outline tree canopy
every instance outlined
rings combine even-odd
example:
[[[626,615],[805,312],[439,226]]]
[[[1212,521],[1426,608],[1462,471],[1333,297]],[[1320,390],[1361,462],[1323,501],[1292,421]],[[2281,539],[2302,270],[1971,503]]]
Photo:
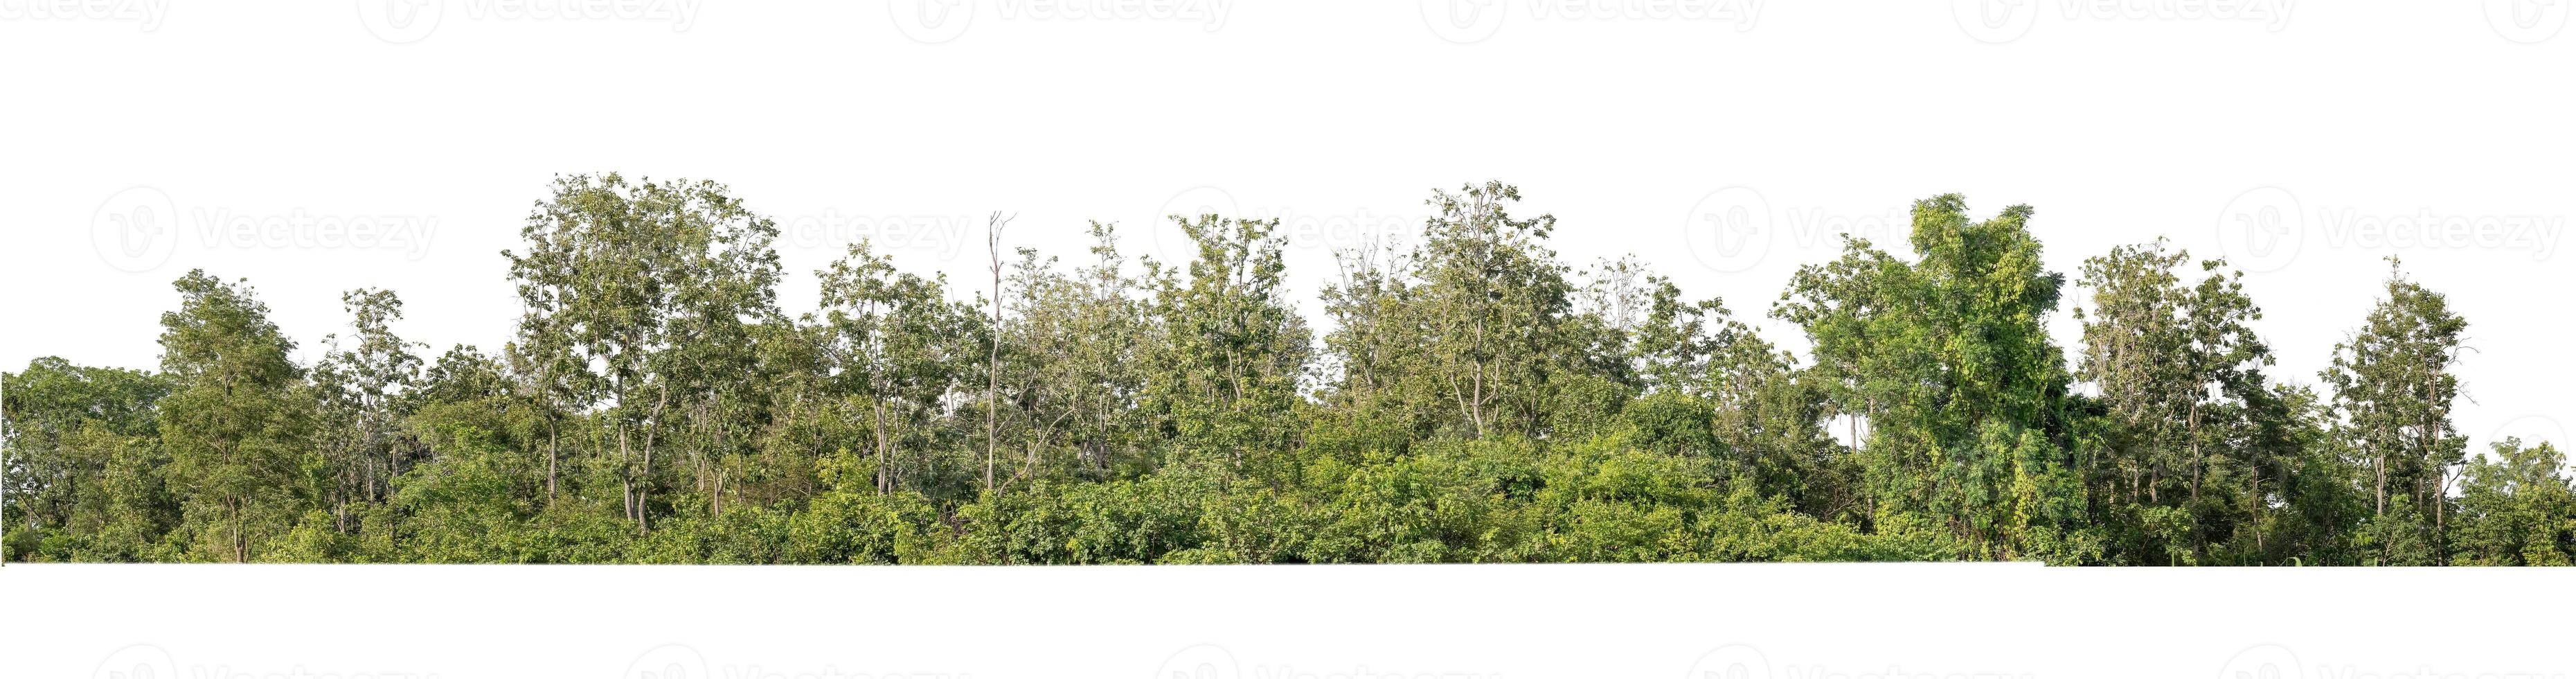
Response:
[[[1311,322],[1290,299],[1279,223],[1230,215],[1172,215],[1196,248],[1186,263],[1127,258],[1112,225],[1090,224],[1095,246],[1068,265],[1029,249],[1005,249],[995,216],[990,288],[907,272],[864,241],[818,272],[818,308],[780,309],[776,226],[721,184],[602,175],[559,177],[504,256],[524,309],[505,345],[435,350],[400,337],[403,303],[394,290],[348,290],[348,324],[306,365],[249,283],[194,270],[177,280],[157,371],[83,366],[44,357],[5,377],[7,496],[0,555],[11,561],[1018,564],[2012,560],[2091,565],[2567,565],[2576,561],[2576,492],[2559,442],[2504,440],[2475,456],[2451,419],[2469,323],[2393,262],[2380,296],[2312,385],[2278,378],[2240,273],[2157,240],[2113,248],[2069,275],[2046,269],[2028,205],[1977,218],[1958,194],[1916,201],[1902,250],[1848,238],[1838,258],[1801,267],[1765,313],[1804,332],[1810,351],[1784,352],[1719,299],[1694,299],[1632,258],[1577,266],[1548,248],[1556,218],[1513,213],[1520,191],[1497,181],[1432,192],[1420,241],[1410,249],[1347,251]],[[2081,321],[2081,337],[2053,338],[2047,322],[2061,312]]]

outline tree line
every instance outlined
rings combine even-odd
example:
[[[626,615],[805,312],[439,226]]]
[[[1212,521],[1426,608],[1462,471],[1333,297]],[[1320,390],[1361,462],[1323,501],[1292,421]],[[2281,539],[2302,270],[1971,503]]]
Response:
[[[990,223],[991,278],[964,284],[903,271],[863,241],[818,273],[820,308],[794,313],[779,308],[778,228],[718,183],[559,176],[505,256],[523,309],[507,344],[433,350],[397,335],[403,301],[390,290],[347,291],[348,327],[306,365],[249,283],[194,270],[176,281],[178,308],[162,314],[158,370],[82,366],[44,357],[5,377],[7,561],[984,564],[1976,560],[2155,565],[2567,565],[2576,555],[2576,494],[2554,443],[2505,440],[2474,457],[2450,418],[2467,323],[2393,261],[2375,308],[2348,334],[2314,384],[2276,377],[2239,272],[2153,240],[2086,259],[2074,279],[2045,269],[2027,205],[1979,221],[1957,194],[1915,202],[1904,252],[1848,238],[1838,258],[1801,267],[1766,313],[1804,330],[1811,352],[1781,351],[1717,299],[1693,300],[1631,258],[1576,268],[1548,248],[1556,219],[1513,215],[1518,190],[1496,182],[1433,193],[1418,244],[1341,252],[1319,333],[1287,294],[1278,221],[1176,215],[1196,252],[1186,263],[1127,258],[1111,225],[1091,224],[1096,245],[1070,263],[1004,244],[1003,218]],[[2063,308],[2083,323],[2071,353],[2045,327]]]

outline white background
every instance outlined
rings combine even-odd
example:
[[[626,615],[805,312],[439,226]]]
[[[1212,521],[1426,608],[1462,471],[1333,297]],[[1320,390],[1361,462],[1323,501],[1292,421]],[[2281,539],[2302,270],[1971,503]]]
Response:
[[[1507,679],[1622,677],[1685,679],[2149,678],[2156,679],[2562,679],[2576,672],[2567,647],[2568,577],[2558,569],[2055,569],[2023,564],[1760,564],[1148,567],[896,567],[60,566],[8,565],[10,613],[0,624],[0,665],[10,677],[281,677],[745,678],[749,677],[1255,679]]]
[[[2576,130],[2567,1],[2296,3],[2287,9],[2165,0],[2110,10],[2046,0],[1994,5],[2006,28],[1970,31],[1979,1],[1678,4],[1641,0],[1570,9],[1523,0],[1458,0],[1466,30],[1449,26],[1451,2],[1200,2],[1123,5],[1068,19],[1052,0],[959,0],[937,31],[917,18],[944,0],[748,4],[661,0],[598,7],[460,0],[155,5],[167,0],[110,0],[88,15],[0,0],[0,79],[12,103],[0,110],[0,278],[17,331],[0,335],[0,367],[55,354],[86,365],[155,366],[158,313],[176,305],[169,282],[192,267],[252,280],[310,359],[347,323],[338,295],[357,286],[394,288],[407,302],[406,337],[498,350],[518,313],[502,256],[555,173],[604,172],[720,180],[783,225],[789,311],[813,307],[813,271],[869,235],[911,269],[947,271],[965,296],[984,275],[983,215],[1016,213],[1007,241],[1079,262],[1088,219],[1122,224],[1130,252],[1188,254],[1155,215],[1208,209],[1282,219],[1295,239],[1290,277],[1306,293],[1335,278],[1332,249],[1417,236],[1429,190],[1500,178],[1524,190],[1522,212],[1560,217],[1556,248],[1578,265],[1633,253],[1697,297],[1721,296],[1743,317],[1762,318],[1797,266],[1834,257],[1838,231],[1856,231],[1901,252],[1910,201],[1960,191],[1980,214],[2027,202],[2053,269],[2073,275],[2083,258],[2162,235],[2200,256],[2232,255],[2247,266],[2282,379],[2314,383],[2334,344],[2361,323],[2395,254],[2471,321],[2458,423],[2476,449],[2506,433],[2561,441],[2576,400],[2565,291],[2576,285],[2558,244],[2576,207]],[[310,226],[232,241],[225,228],[294,218],[412,220],[428,238],[329,244]],[[2464,240],[2375,237],[2356,226],[2422,217]],[[1749,222],[1722,248],[1708,220],[1750,201]],[[385,8],[422,3],[409,29],[390,29]],[[2287,237],[2242,226],[2270,205]],[[1795,329],[1765,323],[1774,342],[1803,348]],[[2073,346],[2078,326],[2060,314],[2060,344]],[[2504,229],[2481,242],[2473,219]],[[2536,28],[2515,28],[2516,2]]]
[[[2565,292],[2576,284],[2559,243],[2576,205],[2568,0],[2247,4],[2190,1],[1732,2],[1107,2],[1071,6],[1034,0],[568,4],[475,0],[167,4],[165,0],[0,0],[0,287],[7,289],[0,367],[56,354],[82,364],[153,367],[171,280],[193,267],[252,280],[309,361],[345,323],[339,292],[364,285],[402,293],[410,339],[498,349],[518,311],[501,256],[555,173],[606,172],[719,180],[783,225],[789,311],[811,308],[812,271],[864,236],[912,269],[946,271],[965,294],[982,275],[984,214],[1017,214],[1006,240],[1078,261],[1087,219],[1122,224],[1131,253],[1183,256],[1156,215],[1210,210],[1285,221],[1294,282],[1308,294],[1334,277],[1333,249],[1414,236],[1430,189],[1500,178],[1561,220],[1554,246],[1577,264],[1633,253],[1684,288],[1759,319],[1797,265],[1830,259],[1847,231],[1901,251],[1910,201],[1960,191],[1980,214],[2027,202],[2053,269],[2155,236],[2245,265],[2284,379],[2308,383],[2371,305],[2392,254],[2471,321],[2457,421],[2477,449],[2506,434],[2561,442],[2576,395]],[[2059,590],[1923,588],[1969,570],[1907,568],[1111,571],[27,569],[8,568],[10,658],[87,667],[124,638],[161,643],[183,662],[372,659],[450,672],[569,676],[653,639],[688,639],[710,658],[839,659],[799,640],[844,642],[854,658],[994,676],[1036,675],[1058,656],[1111,677],[1204,636],[1246,659],[1525,676],[1661,672],[1731,640],[1858,674],[1897,660],[1910,669],[2148,675],[2139,667],[2215,667],[2243,646],[2275,639],[2358,663],[2511,660],[2519,614],[2563,633],[2566,606],[2506,609],[2539,586],[2563,598],[2564,576],[2432,575],[2045,575]],[[1165,577],[1207,588],[1208,597],[1131,591]],[[2478,605],[2482,625],[2448,626],[2443,601]],[[324,231],[352,221],[393,226],[400,239]],[[1802,348],[1794,329],[1763,323],[1774,342]],[[429,578],[427,594],[387,578]]]

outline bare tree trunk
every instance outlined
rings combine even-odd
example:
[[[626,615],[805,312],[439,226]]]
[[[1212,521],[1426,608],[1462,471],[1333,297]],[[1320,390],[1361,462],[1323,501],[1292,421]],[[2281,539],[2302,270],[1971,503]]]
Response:
[[[642,475],[645,482],[639,485],[636,494],[636,516],[639,537],[649,535],[649,522],[647,505],[649,501],[650,483],[657,436],[660,422],[668,402],[668,388],[666,384],[652,412],[650,422],[653,426],[647,427],[642,458]]]
[[[984,483],[987,490],[994,489],[998,425],[998,391],[999,357],[1002,333],[1001,289],[1002,281],[1001,233],[1009,221],[996,210],[988,219],[988,249],[991,258],[992,288],[991,301],[993,320],[990,330],[991,342],[988,358],[987,418]]]
[[[632,520],[636,518],[635,485],[629,434],[624,421],[617,422],[619,455],[618,459],[621,475],[622,499],[626,519]]]
[[[876,484],[879,495],[891,494],[892,489],[889,457],[891,441],[886,425],[884,397],[880,396],[873,407],[875,428],[877,468],[876,473]]]
[[[2374,451],[2373,460],[2373,466],[2375,478],[2374,487],[2374,515],[2384,515],[2386,510],[2387,458],[2384,450]]]
[[[2203,460],[2200,450],[2201,442],[2199,437],[2200,431],[2199,422],[2200,404],[2196,402],[2190,407],[2187,426],[2188,434],[2191,438],[2188,447],[2191,457],[2191,487],[2188,499],[2196,503],[2200,490]]]
[[[2260,490],[2260,459],[2258,447],[2249,447],[2248,452],[2249,484],[2249,522],[2252,528],[2258,555],[2263,551],[2265,543],[2261,522],[2263,511],[2267,507]]]
[[[548,507],[552,504],[557,493],[557,471],[559,426],[554,416],[550,413],[548,417],[549,434],[547,454],[547,469],[546,488]]]

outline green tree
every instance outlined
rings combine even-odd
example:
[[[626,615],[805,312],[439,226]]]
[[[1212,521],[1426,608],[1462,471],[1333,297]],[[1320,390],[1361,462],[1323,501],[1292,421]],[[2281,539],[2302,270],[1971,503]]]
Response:
[[[2460,514],[2453,544],[2460,563],[2478,565],[2541,565],[2564,566],[2576,564],[2576,489],[2565,470],[2565,456],[2547,441],[2527,447],[2517,438],[2494,442],[2491,455],[2468,461],[2461,485]]]
[[[1869,429],[1859,453],[1875,521],[1935,520],[1980,549],[2012,556],[2033,546],[2012,530],[2020,516],[2060,516],[2024,505],[2058,505],[2053,498],[2024,498],[2015,485],[2021,476],[2053,477],[2071,461],[2064,451],[2064,408],[2068,381],[2061,353],[2045,332],[2046,317],[2057,308],[2064,277],[2043,269],[2040,245],[2027,228],[2032,209],[2014,205],[1988,221],[1971,220],[1962,197],[1949,194],[1915,203],[1910,240],[1917,262],[1902,261],[1858,239],[1847,240],[1842,259],[1801,268],[1773,315],[1803,326],[1814,346],[1817,379],[1830,387],[1836,410],[1864,421]],[[2053,494],[2069,490],[2049,483],[2039,487]]]
[[[1280,221],[1179,216],[1198,250],[1184,266],[1143,259],[1132,276],[1109,227],[1093,223],[1091,256],[1069,268],[1029,247],[1008,261],[992,220],[993,287],[957,299],[941,276],[907,273],[867,242],[817,272],[820,308],[792,317],[777,307],[776,227],[712,182],[629,182],[614,174],[557,178],[506,255],[524,308],[513,340],[496,355],[459,345],[431,361],[395,333],[402,302],[384,289],[344,294],[351,325],[306,366],[249,285],[190,272],[164,325],[159,372],[87,367],[48,357],[0,378],[0,461],[9,473],[0,557],[20,561],[966,564],[1731,561],[2033,559],[2062,564],[2567,564],[2576,560],[2576,487],[2555,444],[2507,440],[2473,461],[2450,418],[2465,327],[2443,297],[2392,273],[2385,298],[2335,354],[2321,388],[2266,380],[2271,349],[2250,331],[2262,314],[2233,270],[2154,242],[2117,248],[2083,263],[2074,369],[2047,330],[2067,281],[2046,269],[2024,205],[1976,220],[1955,194],[1916,202],[1906,253],[1848,239],[1840,257],[1801,268],[1770,314],[1800,326],[1812,349],[1784,352],[1716,299],[1697,301],[1631,256],[1575,270],[1548,248],[1555,220],[1507,215],[1519,192],[1498,182],[1433,193],[1421,243],[1347,250],[1321,301],[1330,327],[1318,344],[1290,298]]]
[[[192,271],[174,284],[183,297],[180,310],[162,315],[162,369],[181,386],[158,403],[160,440],[170,454],[169,485],[182,504],[185,525],[201,555],[239,562],[252,561],[268,538],[283,534],[310,498],[298,497],[298,474],[307,461],[315,405],[302,383],[303,371],[288,358],[295,345],[268,318],[268,309],[246,283],[227,284],[201,271]]]
[[[162,536],[176,523],[177,506],[162,484],[161,471],[167,457],[158,448],[156,406],[172,390],[168,379],[150,372],[74,365],[58,357],[35,358],[23,371],[0,375],[0,414],[5,414],[5,437],[0,437],[0,450],[5,450],[7,542],[0,544],[7,560],[135,561],[151,559]]]
[[[535,393],[578,412],[594,406],[605,441],[592,443],[611,457],[626,517],[640,535],[649,534],[654,492],[663,485],[657,455],[668,436],[704,433],[726,418],[744,381],[733,379],[752,353],[750,327],[774,316],[777,227],[712,182],[631,183],[614,173],[557,178],[551,198],[540,202],[521,233],[528,245],[523,254],[505,250],[525,308],[515,353],[537,374]]]
[[[2406,278],[2393,257],[2385,294],[2357,331],[2336,346],[2332,363],[2321,375],[2335,390],[2336,433],[2369,471],[2373,517],[2359,537],[2378,551],[2381,563],[2430,565],[2442,562],[2453,469],[2463,463],[2467,439],[2453,428],[2450,415],[2460,387],[2451,367],[2457,362],[2467,322],[2449,310],[2447,298]]]
[[[2094,386],[2112,424],[2104,436],[2107,455],[2090,461],[2084,473],[2106,503],[2121,508],[2107,516],[2133,522],[2124,545],[2144,563],[2169,562],[2179,557],[2160,553],[2168,542],[2187,545],[2192,559],[2209,559],[2208,544],[2231,539],[2238,528],[2259,532],[2264,445],[2256,441],[2258,401],[2269,396],[2259,369],[2271,363],[2270,350],[2249,328],[2262,314],[2243,290],[2240,272],[2225,272],[2223,259],[2199,263],[2208,276],[2188,286],[2173,271],[2190,258],[2186,251],[2169,251],[2160,240],[2147,244],[2116,247],[2108,254],[2086,260],[2080,284],[2092,290],[2090,308],[2075,311],[2084,324],[2082,361],[2077,375]],[[2181,533],[2175,541],[2149,537],[2143,527],[2150,518]],[[2243,478],[2242,495],[2235,484],[2216,481]]]
[[[901,455],[902,448],[925,449],[938,440],[934,427],[948,398],[985,358],[971,348],[984,329],[976,309],[944,299],[945,279],[896,272],[887,257],[872,253],[868,243],[852,244],[847,257],[818,272],[825,325],[831,335],[824,345],[826,368],[834,374],[835,393],[848,394],[855,399],[853,411],[865,419],[873,457],[873,483],[879,495],[895,492],[904,468],[919,466],[920,460]]]
[[[379,502],[389,493],[392,479],[402,473],[411,444],[400,440],[400,422],[408,415],[403,392],[417,380],[421,359],[411,350],[424,345],[403,341],[391,330],[391,323],[401,319],[401,301],[392,291],[360,288],[343,294],[343,305],[352,318],[354,347],[339,348],[336,336],[324,339],[329,348],[320,364],[311,371],[320,407],[317,426],[326,432],[319,446],[330,452],[324,462],[338,471],[335,485],[321,490],[329,497],[339,531],[349,532],[352,502]]]
[[[1287,304],[1281,248],[1286,240],[1275,233],[1278,221],[1252,221],[1205,215],[1193,220],[1174,218],[1198,247],[1197,257],[1187,266],[1186,281],[1170,276],[1157,276],[1150,313],[1161,321],[1145,362],[1150,376],[1140,396],[1149,416],[1184,446],[1219,452],[1239,465],[1262,453],[1287,449],[1296,433],[1292,409],[1310,354],[1310,334],[1302,319]]]

